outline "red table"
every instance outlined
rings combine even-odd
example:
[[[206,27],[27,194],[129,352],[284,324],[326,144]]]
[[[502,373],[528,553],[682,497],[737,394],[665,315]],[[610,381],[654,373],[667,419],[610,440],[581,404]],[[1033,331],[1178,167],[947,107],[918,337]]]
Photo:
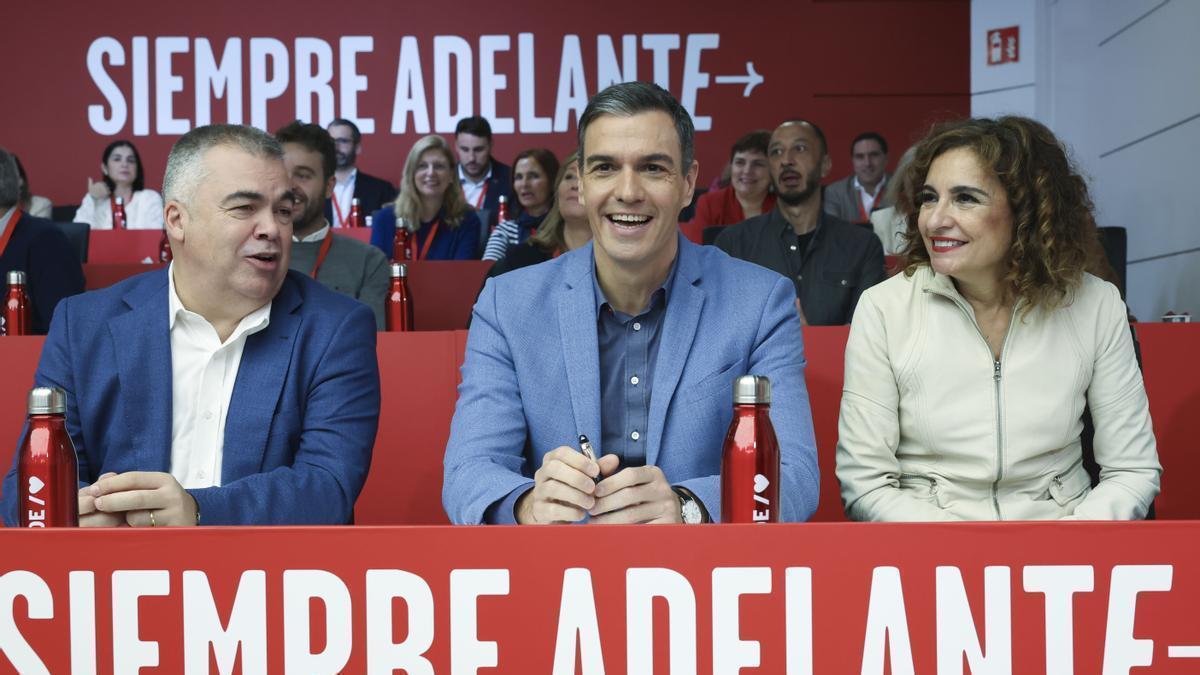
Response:
[[[236,657],[242,672],[348,673],[519,673],[695,673],[796,675],[885,672],[948,673],[1001,673],[1122,673],[1195,674],[1200,636],[1195,609],[1200,600],[1200,521],[1122,523],[701,525],[671,526],[293,528],[0,531],[0,670],[15,658],[21,672],[130,673],[229,672]]]
[[[148,261],[156,263],[159,259],[160,244],[163,230],[92,230],[89,235],[88,262],[103,264],[139,264]]]

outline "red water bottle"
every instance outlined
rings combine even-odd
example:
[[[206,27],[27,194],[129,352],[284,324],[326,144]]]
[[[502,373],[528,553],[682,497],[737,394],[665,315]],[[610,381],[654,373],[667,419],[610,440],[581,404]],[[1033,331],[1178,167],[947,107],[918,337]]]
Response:
[[[159,263],[168,263],[172,261],[173,255],[166,229],[164,228],[159,245]]]
[[[125,208],[125,203],[123,197],[115,197],[112,204],[113,229],[127,229],[127,220]]]
[[[0,327],[0,334],[14,336],[31,335],[31,306],[26,289],[26,277],[24,271],[8,271],[7,279],[8,287],[3,314],[3,323]]]
[[[359,198],[353,198],[348,219],[348,227],[353,228],[358,228],[363,226],[361,212],[360,202]]]
[[[61,527],[75,527],[79,525],[78,502],[78,473],[76,452],[65,426],[66,394],[62,389],[55,387],[35,387],[28,394],[28,414],[27,433],[18,458],[18,504],[20,526],[30,528]]]
[[[721,520],[725,523],[750,523],[779,522],[779,483],[780,461],[778,442],[769,416],[770,398],[770,380],[764,376],[746,375],[736,379],[734,385],[734,413],[723,447],[721,479]]]
[[[406,261],[412,260],[413,256],[412,248],[410,244],[413,239],[410,232],[402,223],[398,223],[395,234],[393,245],[393,260]]]
[[[508,221],[507,204],[507,198],[502,194],[498,199],[497,219],[497,223],[502,223]],[[490,229],[494,231],[495,226]]]
[[[407,265],[400,263],[392,263],[390,267],[391,277],[389,290],[385,302],[385,329],[389,332],[405,332],[414,330],[414,323],[413,306],[407,278]]]

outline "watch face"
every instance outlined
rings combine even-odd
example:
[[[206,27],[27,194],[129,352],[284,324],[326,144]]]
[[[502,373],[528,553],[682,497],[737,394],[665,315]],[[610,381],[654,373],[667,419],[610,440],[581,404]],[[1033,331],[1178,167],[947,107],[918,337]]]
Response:
[[[681,511],[682,519],[685,524],[698,524],[702,522],[702,515],[699,506],[694,500],[685,497],[681,497]]]

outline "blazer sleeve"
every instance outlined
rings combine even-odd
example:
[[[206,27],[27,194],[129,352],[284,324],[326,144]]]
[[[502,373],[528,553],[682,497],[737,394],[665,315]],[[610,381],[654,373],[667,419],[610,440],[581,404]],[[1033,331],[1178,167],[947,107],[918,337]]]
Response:
[[[72,221],[75,222],[89,224],[95,229],[99,223],[97,216],[97,203],[89,193],[84,195]]]
[[[1125,307],[1115,286],[1104,283],[1105,296],[1097,323],[1099,336],[1087,398],[1095,429],[1094,454],[1100,469],[1100,483],[1075,507],[1074,518],[1095,520],[1144,518],[1160,488],[1161,467],[1158,458],[1144,382],[1136,360]]]
[[[50,326],[54,310],[64,298],[84,292],[85,282],[81,264],[66,238],[56,227],[47,222],[30,224],[39,226],[37,234],[33,235],[29,252],[29,286],[33,308],[35,334],[46,334]]]
[[[511,348],[499,322],[497,279],[488,280],[474,308],[454,414],[444,460],[443,507],[454,524],[483,524],[490,506],[506,499],[510,502],[534,485],[534,481],[521,472],[526,462],[524,453],[528,432]],[[509,513],[494,513],[496,522],[514,522],[510,506]]]
[[[385,331],[384,306],[390,283],[390,270],[387,258],[379,252],[376,247],[367,248],[364,258],[362,286],[356,299],[365,304],[371,309],[375,317],[377,331]]]
[[[163,229],[165,225],[164,220],[164,203],[160,194],[153,190],[142,190],[138,195],[138,207],[135,213],[129,214],[130,229]]]
[[[387,259],[393,259],[393,250],[396,231],[396,219],[393,209],[385,207],[376,211],[373,216],[370,243],[383,252]]]
[[[899,443],[899,391],[887,345],[886,326],[881,312],[869,294],[863,296],[853,319],[845,352],[844,388],[841,401],[836,459],[836,470],[847,515],[853,521],[938,521],[954,519],[944,510],[907,494],[899,486],[900,468],[896,453]]]
[[[481,226],[477,215],[472,211],[468,211],[456,231],[456,236],[453,243],[453,249],[447,259],[452,260],[471,260],[478,259],[477,253]]]
[[[795,310],[793,285],[785,278],[779,277],[771,291],[760,319],[745,372],[768,376],[772,385],[771,420],[776,432],[780,451],[780,521],[785,522],[802,522],[808,520],[816,510],[819,499],[819,472],[810,404],[804,377],[805,361],[799,320]],[[705,506],[714,522],[721,522],[720,473],[713,475],[694,478],[677,483],[695,494]]]
[[[250,525],[344,524],[351,521],[354,504],[364,483],[370,463],[380,412],[380,387],[374,318],[367,308],[357,303],[342,321],[316,362],[292,366],[315,369],[301,414],[299,439],[291,465],[243,477],[222,486],[188,490],[199,506],[202,525]]]

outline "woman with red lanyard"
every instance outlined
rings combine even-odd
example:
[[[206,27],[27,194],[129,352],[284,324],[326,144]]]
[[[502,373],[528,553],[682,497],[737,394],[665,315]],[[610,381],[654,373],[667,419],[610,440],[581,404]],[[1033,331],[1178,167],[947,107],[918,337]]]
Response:
[[[552,181],[559,172],[558,160],[551,151],[542,148],[526,149],[517,155],[513,164],[512,192],[517,198],[519,208],[516,217],[500,222],[489,238],[483,254],[483,260],[500,260],[511,250],[537,233],[544,219],[555,202],[555,195]]]
[[[136,148],[128,140],[117,140],[108,145],[102,154],[101,170],[102,180],[97,182],[88,177],[88,192],[84,196],[74,218],[74,222],[87,223],[93,229],[164,229],[163,202],[160,193],[145,188],[143,166]],[[114,212],[124,212],[124,223],[119,217],[114,225]]]
[[[537,232],[524,243],[510,248],[507,255],[492,266],[487,276],[493,277],[518,268],[540,263],[557,257],[562,253],[576,249],[588,243],[592,236],[583,205],[579,202],[579,179],[578,152],[573,152],[557,172],[554,204],[549,210]]]
[[[458,180],[455,155],[448,142],[439,135],[429,135],[418,140],[407,156],[399,195],[393,204],[385,206],[373,214],[371,243],[382,250],[393,260],[402,261],[476,259],[481,226],[477,215],[469,208]],[[396,250],[397,228],[407,231],[405,250]]]

